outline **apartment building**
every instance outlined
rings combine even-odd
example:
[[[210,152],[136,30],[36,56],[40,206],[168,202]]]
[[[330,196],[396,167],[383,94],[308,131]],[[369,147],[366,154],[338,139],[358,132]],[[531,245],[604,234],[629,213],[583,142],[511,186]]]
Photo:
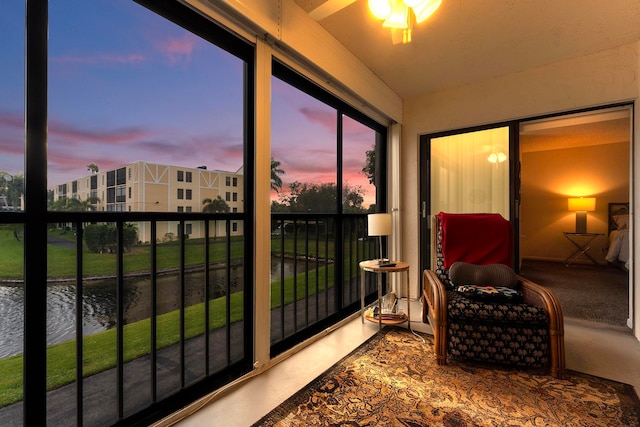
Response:
[[[237,212],[242,208],[243,194],[243,167],[234,172],[215,170],[209,170],[204,166],[194,168],[137,161],[115,169],[103,171],[58,185],[53,190],[53,201],[71,198],[87,203],[87,210],[114,212],[202,212],[205,205],[204,200],[214,200],[220,197],[229,206],[229,212]],[[156,240],[162,240],[179,234],[179,223],[167,222],[158,223]],[[185,222],[185,234],[192,238],[204,238],[204,229],[199,221]],[[148,242],[152,239],[149,222],[141,222],[137,224],[140,242]],[[231,222],[231,235],[238,235],[242,233],[242,225],[236,222]],[[220,236],[226,233],[224,224],[216,224],[215,233]]]

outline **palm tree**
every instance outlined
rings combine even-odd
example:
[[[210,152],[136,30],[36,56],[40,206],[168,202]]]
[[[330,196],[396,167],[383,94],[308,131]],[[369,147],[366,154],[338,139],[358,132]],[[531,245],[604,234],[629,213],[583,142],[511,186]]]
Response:
[[[92,172],[92,174],[96,174],[99,172],[99,168],[97,164],[93,163],[87,165],[87,170]]]
[[[271,189],[278,192],[282,189],[283,182],[279,175],[283,175],[287,173],[284,170],[279,168],[281,162],[275,160],[272,156],[271,161]]]
[[[202,211],[212,213],[225,213],[230,211],[229,205],[218,195],[216,199],[207,198],[202,201],[203,206]],[[214,221],[214,240],[217,240],[217,235],[218,221]]]
[[[203,205],[202,211],[212,213],[225,213],[230,211],[229,205],[218,195],[216,199],[212,199],[208,198],[204,199],[202,203]]]

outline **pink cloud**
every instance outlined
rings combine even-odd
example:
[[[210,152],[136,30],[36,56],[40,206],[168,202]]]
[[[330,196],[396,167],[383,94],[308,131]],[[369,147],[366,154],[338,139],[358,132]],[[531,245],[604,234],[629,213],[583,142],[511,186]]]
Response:
[[[299,110],[302,115],[307,118],[310,122],[319,124],[327,129],[332,130],[330,131],[335,132],[336,126],[336,115],[335,111],[329,111],[325,109],[318,109],[307,107],[303,107],[299,109]]]
[[[198,42],[197,38],[189,34],[185,34],[180,38],[172,38],[156,43],[156,47],[162,54],[164,56],[168,58],[171,64],[176,64],[182,62],[189,62],[193,51]]]
[[[50,139],[64,141],[64,146],[68,147],[73,144],[86,143],[115,145],[122,144],[146,138],[154,133],[139,128],[129,128],[104,131],[79,128],[50,118],[49,123],[49,129],[48,134]]]

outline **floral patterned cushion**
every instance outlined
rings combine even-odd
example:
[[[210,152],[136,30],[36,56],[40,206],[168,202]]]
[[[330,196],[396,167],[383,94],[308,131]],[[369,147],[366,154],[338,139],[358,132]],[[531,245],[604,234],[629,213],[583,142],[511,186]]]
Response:
[[[450,291],[447,293],[448,307],[448,321],[463,321],[497,323],[507,323],[516,325],[526,325],[547,326],[549,320],[547,312],[542,308],[527,304],[515,304],[507,302],[500,302],[484,301],[471,299],[456,291]]]
[[[549,365],[549,341],[547,328],[524,328],[501,324],[497,325],[486,324],[450,323],[448,329],[449,338],[447,351],[450,357],[469,360],[513,366],[541,368]]]

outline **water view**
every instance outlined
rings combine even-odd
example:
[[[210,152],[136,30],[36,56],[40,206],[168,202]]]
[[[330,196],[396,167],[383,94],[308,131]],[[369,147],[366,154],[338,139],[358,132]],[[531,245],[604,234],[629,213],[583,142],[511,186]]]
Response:
[[[116,299],[116,287],[114,278],[87,282],[83,287],[82,306],[83,315],[82,328],[85,336],[109,329],[117,324]],[[47,341],[49,345],[75,339],[76,329],[76,285],[69,283],[55,283],[49,285],[47,291]],[[0,328],[0,359],[22,353],[23,349],[23,286],[2,286],[0,288]],[[130,323],[149,317],[151,313],[151,288],[149,278],[125,279],[124,308],[124,323]],[[180,304],[180,287],[176,275],[166,275],[157,277],[157,310],[159,314],[179,309]],[[204,302],[204,274],[200,272],[187,273],[185,280],[185,306]],[[226,283],[226,268],[211,270],[210,285],[210,294],[212,298],[224,295]],[[271,269],[272,280],[279,280],[283,268],[286,277],[292,275],[295,263],[287,261],[282,264],[279,259],[273,259]],[[242,265],[231,267],[231,291],[236,292],[242,290],[244,272]],[[296,268],[298,272],[304,271],[304,262],[298,262]]]

